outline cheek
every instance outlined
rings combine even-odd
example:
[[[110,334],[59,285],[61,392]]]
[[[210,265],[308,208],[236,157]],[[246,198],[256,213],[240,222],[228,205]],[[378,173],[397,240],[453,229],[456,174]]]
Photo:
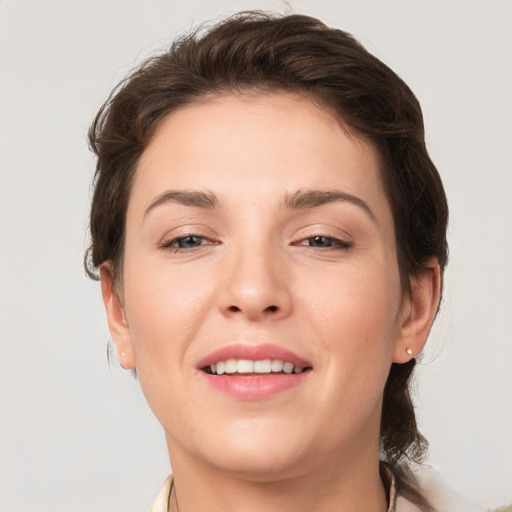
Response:
[[[185,395],[180,392],[186,384],[188,375],[184,375],[183,369],[190,366],[190,346],[198,336],[208,308],[209,294],[206,286],[201,287],[197,281],[198,276],[178,274],[156,264],[150,265],[126,263],[125,268],[125,304],[138,379],[142,390],[150,406],[163,425],[172,425],[175,419],[174,410],[187,411],[190,405],[184,399]]]
[[[354,329],[361,332],[362,337],[366,331],[370,335],[371,330],[394,329],[401,300],[400,282],[397,271],[393,270],[393,265],[355,265],[345,267],[340,272],[326,273],[320,273],[304,283],[304,296],[314,310],[314,316],[328,328],[337,329]]]
[[[400,282],[397,269],[392,265],[383,263],[378,265],[351,266],[332,274],[320,274],[304,282],[305,300],[302,305],[314,330],[314,339],[323,352],[332,371],[339,379],[340,369],[345,375],[349,374],[358,381],[365,375],[379,375],[379,381],[386,377],[391,362],[394,343],[397,331],[397,317],[401,302]]]
[[[154,262],[137,262],[134,258],[133,262],[127,261],[125,268],[125,305],[132,343],[138,368],[149,362],[157,368],[166,364],[178,364],[182,361],[188,345],[195,336],[205,313],[205,304],[209,302],[208,281],[202,284],[200,275],[192,273],[185,275],[174,268]]]

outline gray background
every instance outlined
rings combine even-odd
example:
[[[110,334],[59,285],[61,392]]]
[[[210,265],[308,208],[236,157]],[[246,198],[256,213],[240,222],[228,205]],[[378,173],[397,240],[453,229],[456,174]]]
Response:
[[[89,122],[113,85],[139,60],[177,34],[206,19],[249,8],[284,9],[280,1],[86,1],[0,0],[0,511],[146,511],[169,470],[163,434],[141,396],[137,382],[117,367],[109,368],[106,357],[108,333],[97,283],[86,280],[81,266],[94,162],[84,142]],[[450,243],[451,253],[443,310],[428,346],[418,378],[418,404],[421,427],[431,442],[430,461],[457,490],[484,506],[512,501],[512,199],[512,64],[512,2],[508,0],[469,1],[353,0],[327,1],[305,0],[289,2],[293,11],[311,14],[353,33],[403,77],[416,92],[424,108],[430,152],[444,178],[451,205]]]

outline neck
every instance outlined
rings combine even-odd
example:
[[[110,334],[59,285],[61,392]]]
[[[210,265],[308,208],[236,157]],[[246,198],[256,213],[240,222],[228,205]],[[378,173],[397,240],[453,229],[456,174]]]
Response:
[[[169,508],[170,512],[197,512],[207,510],[211,512],[255,512],[263,510],[267,512],[338,512],[345,509],[354,512],[369,511],[384,512],[388,510],[387,495],[379,473],[378,455],[371,465],[365,462],[365,456],[356,458],[350,465],[338,462],[325,464],[314,471],[302,470],[263,481],[240,475],[216,470],[212,471],[207,465],[200,463],[182,465],[181,457],[173,457],[172,461],[175,484],[170,499]]]

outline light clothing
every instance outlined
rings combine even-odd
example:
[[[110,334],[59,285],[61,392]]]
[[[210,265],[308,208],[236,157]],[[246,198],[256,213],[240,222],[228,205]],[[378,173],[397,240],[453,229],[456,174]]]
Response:
[[[173,479],[172,473],[166,480],[159,493],[150,511],[151,512],[168,512],[169,497],[172,489]]]

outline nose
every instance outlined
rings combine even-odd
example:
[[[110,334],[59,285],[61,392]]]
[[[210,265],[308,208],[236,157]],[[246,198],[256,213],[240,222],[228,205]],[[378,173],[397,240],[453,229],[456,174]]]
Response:
[[[226,316],[244,318],[250,321],[276,320],[288,317],[292,309],[292,298],[290,292],[289,272],[287,266],[279,252],[268,248],[262,248],[255,250],[239,250],[229,258],[229,262],[226,266],[218,303],[222,314]]]

